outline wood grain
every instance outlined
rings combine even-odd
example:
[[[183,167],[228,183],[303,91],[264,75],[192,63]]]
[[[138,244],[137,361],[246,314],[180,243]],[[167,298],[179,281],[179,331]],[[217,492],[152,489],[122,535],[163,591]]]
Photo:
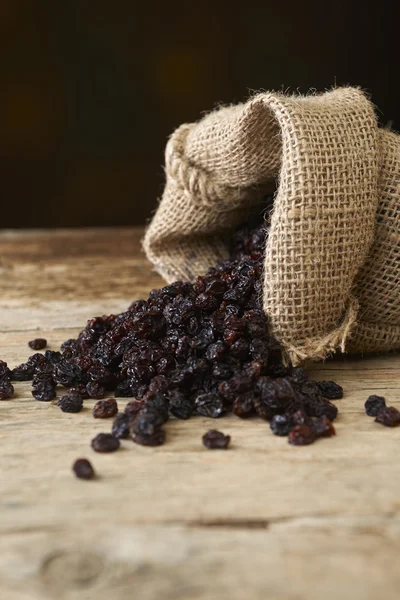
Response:
[[[338,402],[337,436],[308,447],[294,448],[272,434],[267,424],[256,419],[243,421],[232,416],[220,419],[216,426],[233,437],[229,451],[209,452],[201,446],[201,435],[216,422],[202,417],[186,422],[171,420],[167,426],[167,444],[159,448],[143,448],[125,440],[119,453],[101,456],[90,449],[90,440],[97,432],[109,430],[110,423],[91,418],[92,401],[85,402],[85,409],[78,415],[64,414],[54,405],[33,400],[28,383],[16,384],[16,398],[0,403],[0,582],[1,598],[24,600],[129,598],[260,599],[397,599],[400,576],[395,562],[400,546],[400,468],[396,458],[400,440],[400,429],[386,430],[365,415],[362,404],[370,393],[384,394],[392,405],[400,406],[399,356],[341,358],[312,366],[315,379],[334,379],[345,387],[345,398]],[[56,349],[62,341],[77,334],[89,316],[125,309],[129,303],[161,283],[140,252],[140,229],[43,232],[7,232],[0,234],[2,290],[0,301],[0,357],[14,367],[32,354],[26,342],[39,333],[49,340],[49,347]],[[71,463],[79,456],[89,457],[99,476],[92,483],[75,479],[71,472]]]

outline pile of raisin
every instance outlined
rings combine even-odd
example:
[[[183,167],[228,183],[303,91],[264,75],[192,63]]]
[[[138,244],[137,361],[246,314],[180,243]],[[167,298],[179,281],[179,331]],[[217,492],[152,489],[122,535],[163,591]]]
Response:
[[[153,289],[146,300],[135,301],[125,313],[91,318],[76,339],[70,339],[63,343],[59,352],[50,350],[35,354],[25,363],[10,371],[0,366],[0,397],[11,393],[10,380],[33,381],[32,393],[36,399],[48,401],[54,398],[57,384],[68,389],[58,404],[65,412],[79,412],[86,397],[102,400],[109,391],[113,396],[137,399],[128,404],[123,413],[118,413],[115,400],[102,401],[95,405],[94,416],[100,418],[116,415],[112,428],[112,437],[95,442],[97,446],[107,445],[115,446],[119,439],[130,437],[137,443],[146,446],[162,445],[166,438],[164,426],[171,415],[179,419],[188,419],[195,416],[217,418],[230,412],[244,419],[255,415],[270,422],[273,433],[279,436],[288,436],[289,443],[296,445],[308,444],[321,437],[335,434],[332,423],[339,411],[329,400],[342,398],[342,389],[335,382],[312,382],[303,369],[284,364],[280,346],[270,334],[267,319],[262,307],[264,246],[268,231],[264,218],[260,217],[236,231],[232,237],[230,258],[212,268],[193,282],[177,281],[160,289]],[[31,346],[38,347],[45,342],[34,340]]]

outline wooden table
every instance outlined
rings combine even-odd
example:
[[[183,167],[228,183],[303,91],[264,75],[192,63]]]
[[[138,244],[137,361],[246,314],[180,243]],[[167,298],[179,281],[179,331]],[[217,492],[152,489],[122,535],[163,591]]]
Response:
[[[400,404],[399,356],[376,358],[337,360],[314,366],[316,379],[334,379],[345,387],[345,397],[340,403],[336,438],[322,440],[309,447],[290,448],[286,440],[273,436],[266,422],[228,417],[218,420],[218,428],[232,435],[232,446],[228,451],[210,452],[202,447],[201,435],[216,422],[202,418],[167,423],[168,443],[159,448],[144,448],[125,440],[121,451],[107,456],[93,453],[89,441],[98,432],[109,429],[109,424],[91,418],[91,400],[80,415],[63,414],[57,407],[32,399],[29,383],[16,384],[16,397],[0,404],[1,497],[0,524],[0,597],[5,600],[178,599],[291,599],[399,599],[400,571],[397,560],[400,547],[400,466],[396,456],[400,445],[400,430],[381,427],[363,413],[363,403],[370,393],[384,394],[394,406]],[[42,232],[4,232],[0,234],[0,357],[14,367],[32,354],[26,343],[38,335],[48,338],[50,348],[56,349],[63,340],[76,335],[89,316],[122,311],[134,299],[146,295],[151,288],[162,284],[140,252],[140,229]],[[71,464],[77,456],[90,457],[100,477],[92,482],[77,480],[71,473]]]

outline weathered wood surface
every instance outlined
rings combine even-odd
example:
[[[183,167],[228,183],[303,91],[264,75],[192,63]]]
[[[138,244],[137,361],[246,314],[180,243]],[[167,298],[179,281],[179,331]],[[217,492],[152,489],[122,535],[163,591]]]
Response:
[[[218,428],[232,435],[232,446],[227,452],[209,452],[201,446],[201,434],[216,422],[200,418],[188,422],[170,421],[167,426],[168,443],[160,448],[142,448],[126,440],[118,453],[103,456],[90,451],[90,440],[97,432],[109,429],[109,422],[94,421],[90,413],[91,401],[79,415],[66,415],[50,404],[37,402],[31,397],[29,384],[16,384],[16,398],[0,403],[0,597],[8,600],[85,599],[250,599],[398,599],[400,580],[397,559],[400,549],[400,468],[397,456],[400,440],[400,428],[392,430],[381,427],[363,413],[363,403],[370,392],[385,395],[393,405],[400,405],[399,356],[330,361],[313,367],[317,379],[333,378],[344,386],[347,394],[341,402],[336,437],[299,449],[272,435],[267,424],[257,420],[243,421],[233,417],[219,419]],[[32,354],[26,342],[39,334],[47,338],[52,349],[76,334],[89,316],[119,311],[160,283],[140,252],[140,230],[103,230],[43,232],[5,232],[0,235],[0,357],[14,367]],[[77,456],[90,457],[100,477],[94,482],[75,480],[70,466]]]

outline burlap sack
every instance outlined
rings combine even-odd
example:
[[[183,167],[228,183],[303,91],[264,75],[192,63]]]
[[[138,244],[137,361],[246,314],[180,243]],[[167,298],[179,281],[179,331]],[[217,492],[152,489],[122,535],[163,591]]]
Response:
[[[357,318],[357,325],[348,343],[348,351],[362,352],[385,351],[400,348],[400,135],[386,130],[380,130],[378,140],[380,165],[378,183],[378,203],[374,241],[369,254],[356,279],[354,293],[359,300],[360,307]]]
[[[397,280],[395,254],[388,237],[398,236],[396,201],[393,182],[398,175],[399,149],[397,135],[378,130],[373,107],[361,91],[351,88],[340,88],[322,95],[301,97],[270,93],[260,94],[241,105],[218,109],[197,123],[183,125],[171,136],[166,149],[166,187],[157,211],[145,235],[144,249],[158,272],[168,281],[193,278],[227,255],[227,240],[233,228],[251,212],[265,188],[275,181],[277,188],[266,247],[263,303],[274,333],[295,364],[305,358],[322,358],[339,347],[344,350],[346,341],[351,337],[353,350],[371,350],[395,347],[400,340],[397,323],[400,313],[393,291]],[[367,259],[374,237],[378,198],[380,208],[375,245]],[[361,320],[357,327],[357,313]]]

